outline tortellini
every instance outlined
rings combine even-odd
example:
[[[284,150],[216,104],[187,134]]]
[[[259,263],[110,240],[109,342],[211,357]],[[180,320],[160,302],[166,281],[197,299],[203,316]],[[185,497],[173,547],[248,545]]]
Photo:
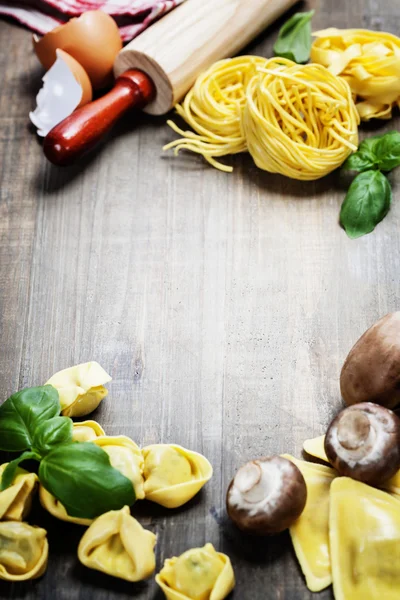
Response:
[[[41,485],[39,487],[39,496],[40,502],[44,509],[46,509],[51,515],[60,520],[70,522],[75,524],[87,526],[91,524],[94,521],[91,519],[87,519],[69,516],[63,504],[50,493]]]
[[[129,506],[126,506],[120,510],[107,512],[96,519],[83,536],[80,542],[78,550],[78,558],[85,566],[131,582],[140,581],[150,576],[155,571],[155,557],[154,548],[156,541],[156,536],[151,532],[143,528],[130,514]]]
[[[14,522],[0,522],[0,579],[11,581],[21,581],[40,577],[46,569],[48,557],[48,551],[47,532],[42,528],[30,526],[26,523]]]
[[[392,114],[392,109],[396,104],[400,105],[400,39],[389,33],[357,29],[338,30],[334,28],[331,28],[314,33],[317,38],[313,44],[311,52],[311,61],[324,65],[332,74],[341,76],[347,81],[356,100],[356,107],[362,120],[368,120],[372,118],[389,119]]]
[[[235,586],[235,578],[230,559],[224,554],[216,552],[212,544],[208,543],[202,548],[195,548],[187,551],[180,556],[165,560],[163,568],[156,577],[156,581],[163,591],[168,600],[222,600],[228,596]]]
[[[400,596],[400,503],[398,499],[391,496],[387,493],[346,477],[339,477],[332,483],[330,502],[330,546],[335,600],[398,600]]]
[[[71,367],[58,372],[51,377],[46,383],[46,385],[51,385],[57,389],[62,410],[62,415],[70,417],[78,417],[87,415],[95,410],[109,391],[103,386],[112,380],[106,372],[97,362],[92,361]]]
[[[73,423],[73,441],[80,442],[88,442],[92,441],[98,437],[106,435],[103,429],[97,421],[88,420],[86,421]]]
[[[119,471],[132,482],[135,491],[136,499],[142,499],[145,497],[143,476],[144,460],[140,450],[133,440],[126,436],[101,436],[92,441],[99,446],[109,455],[110,461],[112,466]]]
[[[4,520],[21,521],[29,514],[31,507],[33,495],[34,495],[38,484],[38,479],[37,475],[33,473],[29,473],[22,469],[18,468],[11,486],[0,492],[0,520]],[[0,481],[7,464],[7,463],[0,466]]]
[[[168,445],[160,444],[146,447],[142,451],[144,458],[144,490],[146,499],[168,508],[177,508],[184,504],[194,497],[211,477],[213,472],[212,467],[208,460],[202,455],[174,444]]]

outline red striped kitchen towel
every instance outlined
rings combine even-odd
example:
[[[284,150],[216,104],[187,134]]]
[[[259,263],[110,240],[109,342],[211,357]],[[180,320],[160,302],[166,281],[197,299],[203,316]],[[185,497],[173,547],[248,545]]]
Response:
[[[4,1],[0,0],[0,15],[5,15],[14,18],[31,29],[41,34],[46,33],[55,27],[66,22],[71,16],[78,16],[86,11],[101,9],[115,18],[118,24],[122,39],[128,41],[136,36],[149,26],[152,22],[185,0],[44,0],[12,0]]]

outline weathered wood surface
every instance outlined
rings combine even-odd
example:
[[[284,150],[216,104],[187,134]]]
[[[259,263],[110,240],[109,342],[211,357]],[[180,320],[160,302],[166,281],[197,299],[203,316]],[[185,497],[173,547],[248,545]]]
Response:
[[[341,364],[352,343],[378,317],[399,307],[400,278],[399,205],[400,172],[393,174],[394,204],[388,217],[372,235],[351,242],[336,223],[343,192],[334,176],[315,183],[294,182],[258,171],[247,156],[235,157],[233,175],[217,172],[193,156],[163,156],[160,147],[174,136],[163,119],[139,116],[126,119],[101,150],[74,169],[62,170],[47,165],[27,117],[39,87],[41,74],[31,48],[29,32],[13,24],[0,22],[0,167],[1,171],[0,212],[0,398],[22,387],[39,384],[61,368],[94,358],[114,376],[109,395],[95,415],[109,434],[128,434],[140,444],[172,441],[205,453],[214,464],[215,475],[202,494],[186,508],[171,513],[145,504],[135,509],[142,523],[158,533],[158,566],[168,557],[208,541],[231,556],[238,580],[234,598],[241,600],[308,600],[314,596],[306,590],[287,535],[256,544],[245,541],[224,523],[224,491],[235,469],[248,458],[286,451],[300,456],[303,439],[321,434],[340,404],[338,378]],[[37,509],[31,519],[48,527],[51,551],[47,575],[39,581],[12,585],[0,583],[0,597],[34,600],[112,600],[161,598],[153,581],[135,586],[87,570],[78,564],[75,553],[82,528],[53,521]],[[367,27],[400,32],[400,6],[397,0],[316,0],[307,4],[318,9],[313,26]],[[249,50],[269,56],[279,23],[264,34]],[[330,589],[315,597],[325,600],[332,597]],[[398,119],[378,129],[398,127]]]

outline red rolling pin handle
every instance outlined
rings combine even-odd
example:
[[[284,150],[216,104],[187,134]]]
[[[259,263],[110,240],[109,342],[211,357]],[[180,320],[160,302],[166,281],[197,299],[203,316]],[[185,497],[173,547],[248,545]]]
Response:
[[[136,70],[128,70],[116,79],[116,82],[112,90],[102,97],[80,108],[52,129],[44,139],[43,150],[49,161],[58,166],[65,166],[70,165],[95,146],[105,134],[125,112],[134,107],[142,108],[153,99],[155,92],[152,80],[143,72]]]

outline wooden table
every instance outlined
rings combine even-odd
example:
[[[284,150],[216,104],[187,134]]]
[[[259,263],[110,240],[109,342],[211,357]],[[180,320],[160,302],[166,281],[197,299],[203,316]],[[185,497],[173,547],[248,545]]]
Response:
[[[391,177],[395,190],[392,212],[373,234],[351,242],[337,223],[344,192],[336,174],[315,183],[302,183],[261,172],[246,155],[228,159],[236,168],[231,176],[214,170],[197,157],[183,154],[179,159],[161,152],[162,145],[175,137],[162,119],[131,115],[123,121],[103,148],[74,168],[62,170],[48,165],[28,119],[43,74],[31,49],[30,33],[17,25],[1,22],[0,153],[1,186],[0,221],[0,391],[2,400],[18,389],[43,383],[57,370],[94,358],[113,376],[109,396],[94,415],[110,434],[128,434],[141,445],[171,441],[206,454],[216,471],[203,493],[183,509],[171,512],[144,503],[133,508],[143,525],[158,533],[157,562],[208,541],[231,556],[237,577],[236,600],[303,600],[315,597],[306,588],[287,534],[263,542],[245,541],[224,520],[224,498],[228,484],[237,467],[250,458],[287,451],[300,457],[303,439],[322,434],[341,404],[338,379],[343,359],[359,335],[381,315],[399,308],[400,278],[400,206],[397,201],[400,170]],[[78,563],[75,549],[84,529],[55,521],[36,508],[30,520],[48,528],[51,551],[47,576],[25,584],[0,584],[0,596],[28,600],[117,600],[161,598],[153,580],[137,586],[87,570]],[[315,0],[304,6],[317,8],[313,27],[362,27],[400,32],[400,3],[396,0]],[[262,36],[249,50],[269,57],[281,21]],[[366,130],[379,131],[398,127],[398,119]],[[325,600],[332,597],[330,588],[316,597]]]

